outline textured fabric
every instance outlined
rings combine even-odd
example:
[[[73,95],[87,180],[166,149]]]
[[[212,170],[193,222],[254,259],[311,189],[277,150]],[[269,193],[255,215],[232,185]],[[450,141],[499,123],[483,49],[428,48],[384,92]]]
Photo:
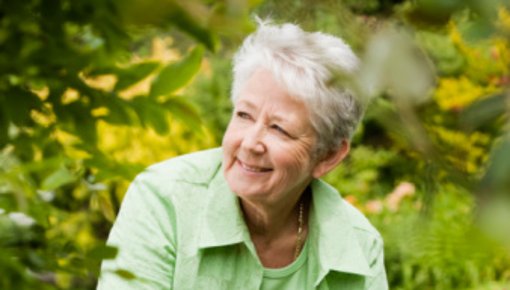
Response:
[[[230,190],[223,176],[221,165],[222,150],[218,148],[174,158],[150,167],[139,175],[132,183],[124,199],[117,219],[110,233],[108,244],[120,248],[116,260],[104,260],[98,285],[99,290],[162,289],[261,289],[265,270],[257,256],[242,216],[238,199]],[[361,213],[342,199],[336,190],[320,180],[314,180],[311,185],[312,191],[312,203],[307,241],[308,253],[305,268],[307,285],[303,285],[297,289],[366,289],[383,290],[388,289],[383,258],[383,245],[381,237]],[[117,274],[120,270],[126,270],[136,275],[136,279],[126,279]]]
[[[262,284],[260,289],[265,290],[297,289],[312,288],[311,286],[305,287],[309,284],[307,272],[309,264],[307,264],[308,252],[308,243],[305,243],[303,250],[295,261],[286,267],[277,269],[264,269]]]

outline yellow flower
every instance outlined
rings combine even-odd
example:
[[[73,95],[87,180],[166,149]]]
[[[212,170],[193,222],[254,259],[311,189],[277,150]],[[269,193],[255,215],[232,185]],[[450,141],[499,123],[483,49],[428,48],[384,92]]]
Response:
[[[472,82],[469,78],[462,76],[459,78],[443,78],[439,80],[439,84],[434,94],[434,99],[441,109],[446,111],[455,110],[461,110],[475,101],[495,92],[499,90],[492,86],[481,86]]]
[[[484,84],[489,84],[503,86],[502,82],[496,80],[508,76],[510,63],[510,48],[507,39],[500,37],[493,37],[469,42],[465,41],[460,30],[454,22],[450,22],[448,26],[449,36],[452,41],[456,46],[466,60],[466,66],[464,70],[464,74],[474,81]]]
[[[487,135],[480,132],[476,132],[469,134],[439,126],[428,126],[427,128],[435,138],[436,143],[446,152],[448,152],[447,157],[446,157],[449,162],[460,170],[472,174],[476,173],[480,170],[483,163],[487,161],[488,153],[486,148],[490,142],[490,137]]]

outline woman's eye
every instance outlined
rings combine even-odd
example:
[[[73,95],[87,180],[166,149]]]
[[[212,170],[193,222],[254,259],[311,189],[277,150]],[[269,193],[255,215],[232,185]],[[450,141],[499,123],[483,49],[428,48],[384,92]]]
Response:
[[[290,136],[287,131],[286,131],[281,127],[275,124],[271,125],[271,128],[284,135],[290,137]]]
[[[250,118],[251,120],[251,116],[248,113],[240,111],[239,111],[235,114],[239,117],[243,119],[249,120]]]

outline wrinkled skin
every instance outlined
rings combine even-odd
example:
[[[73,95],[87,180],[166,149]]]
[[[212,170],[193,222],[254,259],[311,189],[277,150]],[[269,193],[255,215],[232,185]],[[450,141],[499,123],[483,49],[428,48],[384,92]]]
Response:
[[[224,158],[224,173],[231,190],[243,199],[262,202],[275,203],[289,198],[293,200],[299,195],[313,178],[316,164],[311,160],[311,153],[316,141],[316,135],[309,120],[309,112],[303,102],[290,96],[285,89],[276,82],[270,72],[259,68],[246,83],[234,105],[234,112],[223,140]]]

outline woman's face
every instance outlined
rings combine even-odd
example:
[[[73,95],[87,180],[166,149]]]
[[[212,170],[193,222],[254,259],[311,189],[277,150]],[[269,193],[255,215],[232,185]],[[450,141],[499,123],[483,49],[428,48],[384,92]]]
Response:
[[[241,90],[239,96],[234,105],[234,112],[223,139],[224,163],[224,173],[231,190],[241,197],[251,200],[263,200],[267,202],[281,200],[287,197],[301,193],[313,177],[314,164],[310,157],[316,141],[315,134],[309,120],[309,113],[304,103],[288,95],[287,91],[274,80],[271,72],[260,69],[254,73]]]

